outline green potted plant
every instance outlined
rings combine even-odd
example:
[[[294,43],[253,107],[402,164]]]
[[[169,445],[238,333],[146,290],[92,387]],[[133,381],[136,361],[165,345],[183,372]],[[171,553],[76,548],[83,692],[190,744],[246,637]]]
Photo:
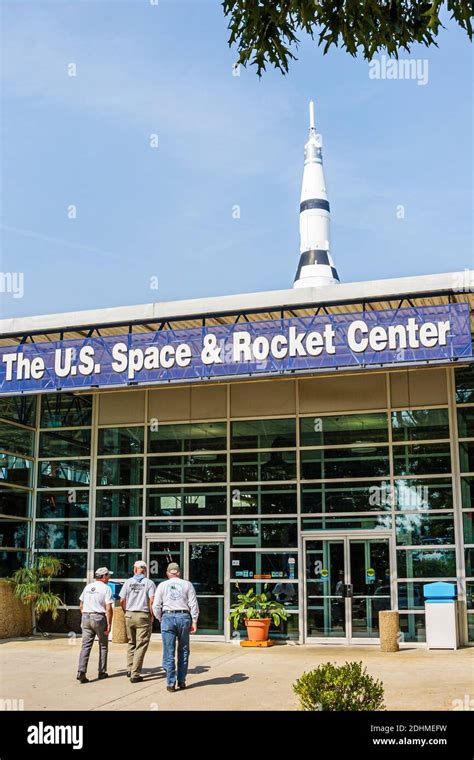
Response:
[[[22,567],[15,571],[11,579],[14,586],[14,593],[25,605],[32,604],[37,622],[43,614],[50,612],[53,620],[57,620],[59,607],[64,605],[62,599],[51,591],[51,583],[60,573],[65,563],[54,556],[48,555],[37,555],[29,566]]]
[[[249,641],[261,642],[268,640],[269,628],[272,620],[277,627],[282,620],[286,620],[288,616],[283,604],[279,602],[272,600],[267,593],[267,583],[262,594],[256,594],[254,588],[250,588],[247,592],[238,594],[237,599],[237,603],[231,606],[229,619],[233,622],[234,629],[237,629],[239,625],[243,623],[246,627]]]

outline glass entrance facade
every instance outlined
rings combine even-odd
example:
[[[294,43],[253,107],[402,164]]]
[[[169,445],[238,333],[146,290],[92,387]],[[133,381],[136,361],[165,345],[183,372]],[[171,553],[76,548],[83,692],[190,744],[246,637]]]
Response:
[[[348,644],[379,638],[378,612],[392,608],[393,585],[391,575],[390,548],[390,535],[383,537],[364,537],[348,534],[344,536],[329,533],[320,537],[306,537],[304,542],[306,603],[306,640],[336,639]]]
[[[474,505],[474,371],[448,368],[360,374],[353,376],[229,383],[191,388],[172,388],[0,398],[0,571],[6,577],[34,552],[55,554],[64,561],[63,573],[54,586],[66,603],[58,622],[48,627],[62,632],[79,631],[78,594],[97,566],[108,565],[118,579],[129,577],[134,560],[147,556],[157,563],[151,576],[160,580],[166,556],[179,557],[185,573],[196,583],[203,612],[202,633],[231,638],[227,611],[241,589],[268,587],[268,592],[285,605],[289,618],[271,635],[291,640],[377,641],[379,610],[391,607],[400,610],[402,637],[405,642],[424,642],[425,635],[422,585],[440,579],[457,582],[464,609],[464,634],[474,641]]]
[[[166,579],[166,568],[169,562],[177,562],[182,570],[182,576],[193,583],[195,589],[200,611],[197,635],[224,638],[225,627],[224,616],[225,543],[225,539],[207,538],[203,536],[195,537],[178,537],[178,540],[149,536],[147,540],[146,560],[149,568],[149,576],[157,584]],[[155,619],[153,632],[159,632],[159,623]]]

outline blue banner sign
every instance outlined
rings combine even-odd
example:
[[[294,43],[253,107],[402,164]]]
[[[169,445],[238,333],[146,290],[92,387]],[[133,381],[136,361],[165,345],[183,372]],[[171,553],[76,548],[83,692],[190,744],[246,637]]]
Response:
[[[0,362],[0,394],[12,393],[156,383],[290,372],[433,361],[451,361],[472,356],[469,306],[466,302],[446,305],[326,315],[139,333],[41,343],[29,343],[3,347]]]

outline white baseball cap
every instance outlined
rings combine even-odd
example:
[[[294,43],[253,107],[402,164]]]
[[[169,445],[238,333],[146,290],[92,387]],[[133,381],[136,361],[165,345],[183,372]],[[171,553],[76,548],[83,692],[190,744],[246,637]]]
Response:
[[[95,576],[97,577],[101,577],[107,575],[111,576],[114,574],[106,567],[99,567],[95,572]]]

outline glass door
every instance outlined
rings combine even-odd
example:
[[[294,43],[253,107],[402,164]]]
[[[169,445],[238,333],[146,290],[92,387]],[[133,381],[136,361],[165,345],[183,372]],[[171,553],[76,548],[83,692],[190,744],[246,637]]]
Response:
[[[322,638],[347,640],[347,630],[345,592],[345,543],[343,539],[324,539],[320,540],[306,540],[305,558],[306,562],[306,638]]]
[[[340,643],[377,643],[379,638],[378,612],[391,608],[390,536],[330,535],[326,533],[318,536],[306,536],[304,543],[305,565],[305,640]]]
[[[225,573],[225,539],[213,538],[194,535],[190,537],[173,535],[172,537],[154,536],[147,536],[147,553],[150,578],[157,584],[166,580],[166,567],[171,562],[177,562],[181,569],[181,577],[192,582],[196,591],[200,612],[197,635],[203,636],[224,637],[225,629],[224,623],[225,619],[224,589]],[[159,632],[159,624],[155,620],[152,632]]]
[[[351,595],[350,602],[351,626],[351,639],[379,639],[379,627],[378,612],[391,608],[391,594],[389,548],[389,539],[371,538],[358,539],[354,538],[348,538],[349,546]]]
[[[200,611],[198,627],[198,634],[205,635],[224,636],[224,541],[202,541],[188,539],[187,544],[188,578],[195,586]]]

